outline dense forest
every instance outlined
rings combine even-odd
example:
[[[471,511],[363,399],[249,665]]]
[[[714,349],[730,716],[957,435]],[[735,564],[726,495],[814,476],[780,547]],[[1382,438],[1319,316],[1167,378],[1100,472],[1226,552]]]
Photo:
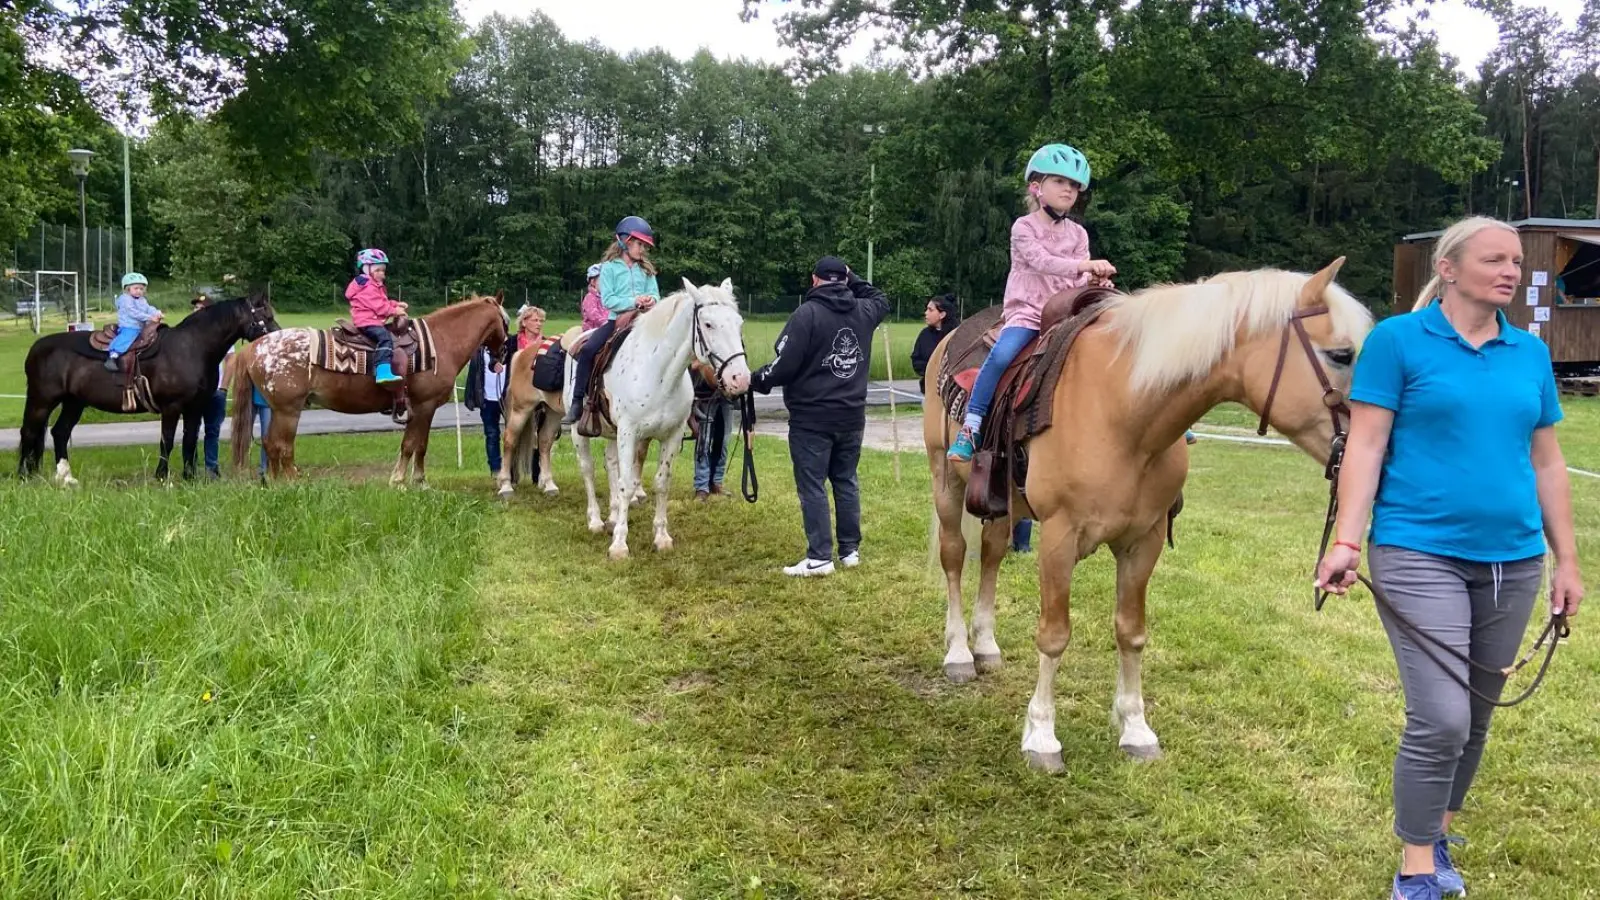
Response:
[[[62,160],[69,143],[104,152],[89,181],[90,224],[121,222],[120,135],[109,123],[137,108],[151,126],[133,147],[136,259],[145,271],[210,282],[226,272],[273,287],[280,306],[333,305],[357,247],[378,244],[395,260],[394,280],[424,298],[486,287],[558,307],[575,305],[585,265],[597,258],[616,219],[637,212],[655,225],[664,280],[730,278],[757,310],[789,310],[815,256],[837,252],[864,267],[868,239],[875,241],[875,277],[912,316],[928,294],[954,289],[968,305],[997,301],[1008,265],[1006,230],[1021,210],[1021,166],[1038,143],[1065,140],[1089,155],[1095,178],[1082,213],[1099,253],[1116,262],[1126,288],[1257,265],[1310,268],[1347,255],[1341,281],[1380,311],[1389,307],[1391,248],[1396,238],[1472,211],[1504,216],[1596,217],[1600,194],[1600,0],[1590,0],[1573,28],[1538,7],[1484,1],[1500,25],[1499,49],[1466,74],[1426,30],[1388,25],[1399,2],[1232,0],[910,0],[881,7],[813,0],[780,6],[782,35],[798,51],[790,67],[654,52],[626,55],[566,38],[543,14],[463,25],[446,0],[335,3],[279,0],[299,25],[262,25],[263,2],[152,5],[134,0],[105,0],[70,18],[49,3],[23,2],[0,12],[0,247],[22,239],[39,222],[77,224],[76,184]],[[840,69],[835,52],[855,31],[870,26],[898,47],[898,65]],[[358,34],[374,9],[391,17],[378,47]],[[746,15],[772,10],[751,0]]]

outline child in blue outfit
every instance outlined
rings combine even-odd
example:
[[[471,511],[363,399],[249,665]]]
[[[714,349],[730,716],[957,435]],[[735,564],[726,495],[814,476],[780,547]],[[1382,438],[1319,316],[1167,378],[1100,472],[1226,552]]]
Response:
[[[148,284],[147,279],[141,273],[131,272],[124,276],[121,283],[123,291],[115,300],[118,319],[118,332],[109,348],[105,368],[112,372],[119,371],[119,357],[129,349],[147,323],[161,321],[163,313],[144,300]]]

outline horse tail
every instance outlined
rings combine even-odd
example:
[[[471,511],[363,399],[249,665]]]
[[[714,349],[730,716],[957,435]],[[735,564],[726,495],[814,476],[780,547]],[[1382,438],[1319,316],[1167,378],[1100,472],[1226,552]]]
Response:
[[[254,361],[252,346],[247,346],[235,354],[230,388],[233,398],[233,407],[231,433],[231,445],[235,471],[243,471],[247,465],[252,442],[252,422],[254,385],[249,374],[250,363]]]

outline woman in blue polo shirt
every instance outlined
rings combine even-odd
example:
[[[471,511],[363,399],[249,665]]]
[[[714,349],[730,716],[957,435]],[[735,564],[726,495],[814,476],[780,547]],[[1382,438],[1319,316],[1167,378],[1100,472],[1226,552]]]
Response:
[[[1557,563],[1550,590],[1550,608],[1576,614],[1582,595],[1566,466],[1552,426],[1562,418],[1548,350],[1540,340],[1508,323],[1503,311],[1513,301],[1521,280],[1522,249],[1516,229],[1492,219],[1477,216],[1452,225],[1436,243],[1434,273],[1412,312],[1380,322],[1367,337],[1356,364],[1351,392],[1352,417],[1341,479],[1336,539],[1317,573],[1318,584],[1342,594],[1354,580],[1370,510],[1370,573],[1395,607],[1423,631],[1496,670],[1514,662],[1539,590],[1547,540]],[[1493,707],[1473,697],[1380,609],[1406,695],[1406,723],[1394,767],[1395,832],[1404,843],[1401,865],[1393,884],[1392,900],[1432,900],[1466,891],[1450,855],[1447,833],[1479,766]],[[1458,677],[1489,696],[1499,696],[1505,678],[1485,675],[1437,651]]]

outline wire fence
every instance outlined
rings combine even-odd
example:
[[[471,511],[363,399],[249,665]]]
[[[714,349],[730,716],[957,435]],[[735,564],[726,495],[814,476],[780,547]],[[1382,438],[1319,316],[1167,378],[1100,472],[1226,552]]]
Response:
[[[26,239],[14,243],[8,268],[23,271],[59,271],[80,273],[81,289],[92,310],[98,301],[102,306],[117,294],[121,277],[125,274],[123,228],[92,226],[85,233],[77,227],[40,223]]]

